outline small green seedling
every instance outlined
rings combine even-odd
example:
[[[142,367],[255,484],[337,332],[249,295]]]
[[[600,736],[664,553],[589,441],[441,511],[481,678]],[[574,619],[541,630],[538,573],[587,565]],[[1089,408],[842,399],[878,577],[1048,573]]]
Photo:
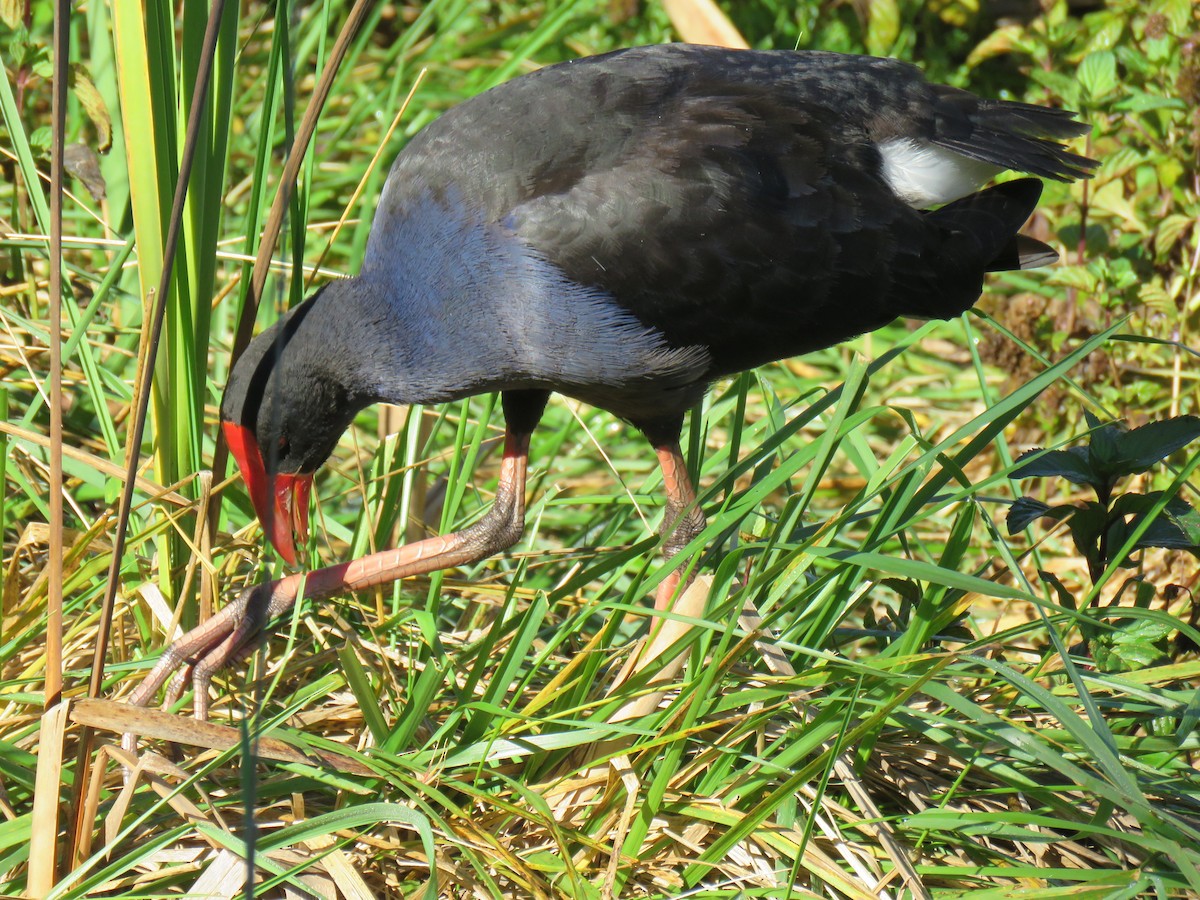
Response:
[[[1116,493],[1117,484],[1124,478],[1146,472],[1200,436],[1200,418],[1193,416],[1176,417],[1128,430],[1122,423],[1104,424],[1087,414],[1091,430],[1089,444],[1064,450],[1034,450],[1021,456],[1013,473],[1014,478],[1061,477],[1072,483],[1091,487],[1097,499],[1052,506],[1028,496],[1019,497],[1008,510],[1007,527],[1010,535],[1024,530],[1040,517],[1066,522],[1078,552],[1085,558],[1091,580],[1095,585],[1112,562],[1112,556],[1158,507],[1162,507],[1132,547],[1133,551],[1154,547],[1185,550],[1200,555],[1200,514],[1178,495],[1162,503],[1163,491]],[[1119,632],[1100,642],[1107,657],[1128,657],[1136,644],[1142,648],[1132,656],[1143,656],[1148,643],[1159,643],[1169,629],[1149,620],[1134,620],[1128,633]],[[1075,605],[1064,585],[1048,573],[1043,573],[1065,604]],[[1151,585],[1135,585],[1139,607],[1147,604],[1155,592]],[[1103,649],[1093,642],[1100,633],[1085,628],[1084,639],[1098,652]],[[1119,564],[1130,567],[1128,558]],[[1144,633],[1150,627],[1154,635]]]

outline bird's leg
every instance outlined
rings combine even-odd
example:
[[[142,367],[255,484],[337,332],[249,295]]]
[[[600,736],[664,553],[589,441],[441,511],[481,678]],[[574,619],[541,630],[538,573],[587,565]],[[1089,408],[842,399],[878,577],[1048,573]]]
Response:
[[[408,577],[475,562],[513,546],[524,531],[525,491],[530,437],[548,396],[542,391],[507,392],[503,397],[507,423],[504,453],[494,502],[482,519],[465,529],[380,552],[345,563],[251,586],[218,614],[174,643],[129,699],[134,705],[146,705],[176,670],[182,671],[168,692],[168,702],[182,690],[188,667],[192,668],[197,717],[202,719],[207,710],[207,690],[214,674],[247,650],[266,622],[289,611],[301,596],[312,599],[374,587]]]
[[[706,520],[696,500],[696,494],[677,437],[668,441],[655,441],[655,449],[663,475],[666,498],[666,503],[660,532],[664,538],[662,550],[664,557],[669,560],[690,543],[705,528]],[[690,573],[684,579],[682,563],[660,583],[655,596],[655,609],[661,611],[671,608],[675,597],[687,588],[693,578]]]
[[[663,473],[666,501],[660,532],[663,539],[662,551],[665,560],[670,561],[694,539],[706,526],[705,518],[696,501],[696,494],[681,451],[678,438],[682,420],[661,423],[662,427],[643,428],[654,447]],[[609,694],[639,671],[680,635],[672,628],[675,623],[662,619],[651,624],[649,636],[642,641],[625,661],[609,688]],[[684,576],[687,560],[680,560],[660,583],[656,591],[654,609],[660,612],[672,611],[695,577],[690,571]]]

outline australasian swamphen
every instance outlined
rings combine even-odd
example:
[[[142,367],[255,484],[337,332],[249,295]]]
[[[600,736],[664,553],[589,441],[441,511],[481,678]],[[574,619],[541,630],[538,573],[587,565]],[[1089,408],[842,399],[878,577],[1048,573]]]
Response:
[[[608,410],[642,429],[659,456],[665,483],[664,552],[670,558],[705,524],[678,445],[683,416],[715,378],[835,344],[904,316],[950,318],[970,308],[981,293],[984,272],[1041,266],[1057,258],[1052,248],[1018,233],[1039,199],[1042,183],[1030,177],[978,190],[998,172],[1013,170],[1062,181],[1088,176],[1095,163],[1060,144],[1088,130],[1067,111],[979,97],[925,80],[918,68],[896,60],[818,52],[762,52],[667,44],[632,49],[545,67],[462,103],[417,134],[395,160],[379,202],[360,275],[329,283],[254,340],[232,370],[221,408],[222,425],[267,535],[285,561],[296,562],[295,537],[305,535],[311,479],[359,410],[377,402],[433,404],[499,390],[508,427],[495,502],[483,518],[469,528],[307,574],[306,595],[321,596],[479,560],[514,545],[523,531],[528,441],[552,391]],[[254,587],[173,645],[131,699],[146,704],[174,669],[176,694],[193,664],[197,714],[204,716],[211,674],[246,648],[267,618],[290,610],[302,587],[300,574]],[[681,586],[678,573],[662,582],[654,605],[666,609]]]

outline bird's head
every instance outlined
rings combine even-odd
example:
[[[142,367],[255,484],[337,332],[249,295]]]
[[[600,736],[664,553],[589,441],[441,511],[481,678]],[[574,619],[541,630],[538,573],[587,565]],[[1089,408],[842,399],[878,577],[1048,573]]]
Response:
[[[307,541],[309,498],[315,471],[326,461],[357,410],[343,385],[345,379],[329,341],[315,322],[307,322],[315,297],[290,312],[252,341],[231,370],[221,406],[221,423],[228,444],[242,474],[254,508],[264,530],[281,557],[291,564],[296,563],[296,546]]]

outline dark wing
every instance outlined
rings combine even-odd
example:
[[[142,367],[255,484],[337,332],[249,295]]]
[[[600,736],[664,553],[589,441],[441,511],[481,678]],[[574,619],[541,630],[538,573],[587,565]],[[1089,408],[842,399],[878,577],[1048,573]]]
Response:
[[[940,133],[971,146],[976,97],[936,89],[911,65],[889,60],[818,53],[756,53],[672,45],[631,50],[554,66],[502,86],[459,106],[417,136],[392,168],[386,202],[403,204],[406,196],[455,191],[453,201],[478,207],[578,282],[601,288],[675,346],[707,346],[716,362],[714,374],[812,350],[877,327],[900,315],[953,315],[970,306],[978,296],[978,281],[967,291],[960,277],[946,278],[945,265],[958,269],[964,261],[945,259],[946,227],[903,203],[883,180],[878,142],[897,137],[932,140]],[[979,278],[988,260],[976,262]]]
[[[648,117],[625,144],[623,157],[605,170],[592,170],[565,191],[532,198],[514,207],[503,221],[574,280],[599,286],[677,346],[708,346],[721,371],[731,371],[824,346],[888,322],[906,310],[896,306],[895,285],[904,279],[915,285],[927,281],[921,258],[926,242],[922,215],[901,202],[880,178],[878,154],[867,141],[841,142],[830,139],[830,124],[801,105],[781,105],[773,94],[732,85],[719,95],[710,86],[679,98],[662,117]],[[848,301],[854,304],[854,317],[841,315]],[[763,330],[762,322],[778,323],[778,329]]]

